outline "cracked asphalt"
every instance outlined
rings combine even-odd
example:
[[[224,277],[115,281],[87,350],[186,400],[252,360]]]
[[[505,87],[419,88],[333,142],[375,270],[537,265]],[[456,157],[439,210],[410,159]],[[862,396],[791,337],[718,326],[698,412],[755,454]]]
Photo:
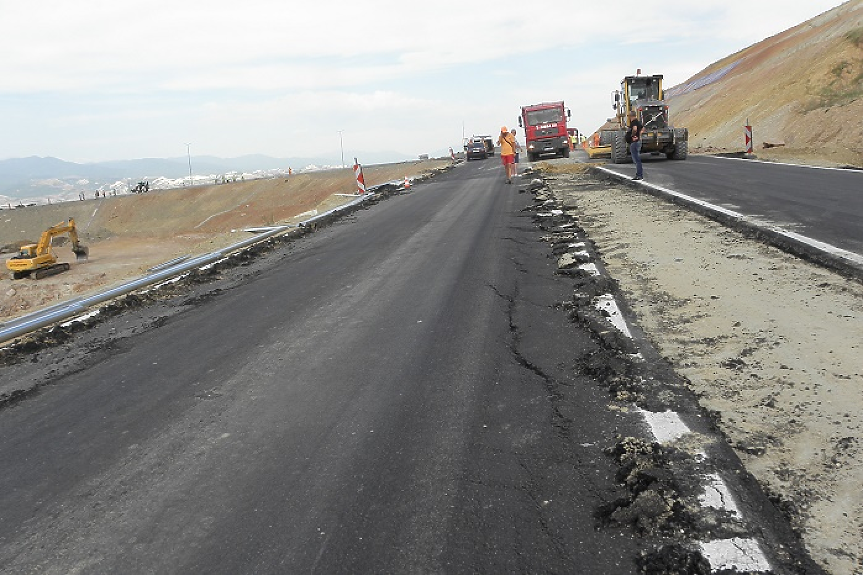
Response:
[[[818,573],[773,507],[723,441],[716,442],[711,426],[677,375],[636,332],[637,345],[606,324],[592,299],[601,293],[619,294],[613,278],[580,273],[561,258],[589,259],[594,244],[568,216],[542,216],[545,204],[527,176],[520,186],[505,185],[497,161],[464,165],[306,235],[273,241],[185,280],[116,301],[94,321],[38,334],[0,356],[0,424],[0,572],[308,573],[577,573],[606,574],[711,573],[696,540],[759,536],[780,573]],[[696,433],[689,441],[667,447],[654,443],[635,407],[678,410]],[[722,469],[751,522],[700,505],[705,475]],[[647,361],[633,360],[636,345]],[[710,464],[693,453],[710,453]]]
[[[528,210],[534,197],[502,182],[499,164],[488,161],[450,172],[303,238],[276,244],[265,255],[213,274],[212,280],[140,298],[96,325],[5,359],[0,383],[26,391],[0,410],[0,571],[53,573],[182,572],[235,573],[581,572],[616,574],[637,573],[635,560],[648,541],[625,528],[599,528],[597,510],[623,496],[625,489],[614,480],[618,465],[603,453],[620,436],[639,432],[635,415],[608,408],[608,392],[579,368],[579,360],[599,347],[587,329],[571,322],[559,305],[571,296],[571,280],[555,274],[556,262]]]

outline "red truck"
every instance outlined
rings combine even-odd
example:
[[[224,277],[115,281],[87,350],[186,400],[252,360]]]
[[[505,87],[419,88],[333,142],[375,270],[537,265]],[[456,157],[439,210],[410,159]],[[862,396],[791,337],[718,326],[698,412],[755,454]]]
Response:
[[[526,146],[528,160],[532,162],[537,160],[541,154],[553,154],[557,156],[570,157],[570,142],[567,130],[567,119],[571,117],[571,112],[565,106],[563,101],[558,102],[544,103],[521,107],[521,115],[519,119],[519,125],[525,130]]]

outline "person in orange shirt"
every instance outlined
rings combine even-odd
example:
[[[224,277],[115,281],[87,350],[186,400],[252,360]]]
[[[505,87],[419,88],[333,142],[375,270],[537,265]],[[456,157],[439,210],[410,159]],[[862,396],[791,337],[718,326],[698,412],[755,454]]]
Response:
[[[501,157],[505,172],[507,184],[511,184],[515,157],[515,137],[507,130],[506,126],[503,126],[498,140],[501,150]]]

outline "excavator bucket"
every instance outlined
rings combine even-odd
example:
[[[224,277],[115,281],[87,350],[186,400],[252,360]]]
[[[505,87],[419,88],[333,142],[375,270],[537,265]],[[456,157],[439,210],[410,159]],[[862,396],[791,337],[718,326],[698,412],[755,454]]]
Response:
[[[80,244],[77,248],[73,248],[73,253],[75,253],[77,260],[88,260],[89,251],[87,247]]]

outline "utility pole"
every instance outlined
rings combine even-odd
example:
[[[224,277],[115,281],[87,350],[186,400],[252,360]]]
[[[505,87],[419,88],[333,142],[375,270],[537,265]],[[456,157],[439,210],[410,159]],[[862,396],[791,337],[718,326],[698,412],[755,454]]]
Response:
[[[342,168],[345,168],[344,157],[343,144],[343,140],[342,136],[343,130],[338,130],[338,132],[340,136],[341,159]]]
[[[189,183],[190,187],[192,184],[192,170],[190,152],[190,147],[191,143],[186,143],[187,147],[187,153],[189,169],[190,182]]]

